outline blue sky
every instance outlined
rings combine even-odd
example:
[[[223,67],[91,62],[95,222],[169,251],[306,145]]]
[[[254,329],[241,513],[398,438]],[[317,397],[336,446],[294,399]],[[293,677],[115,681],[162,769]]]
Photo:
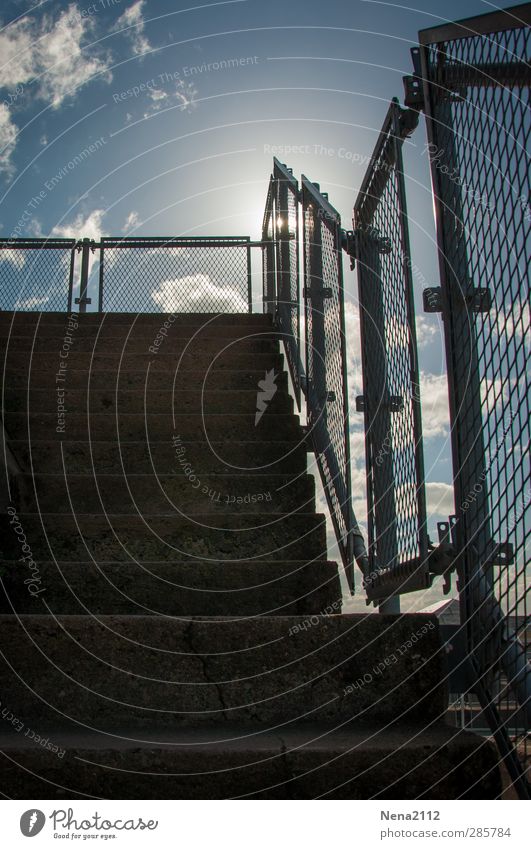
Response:
[[[273,151],[296,172],[319,182],[350,228],[352,207],[366,167],[361,160],[372,151],[390,99],[403,93],[402,76],[411,72],[410,49],[416,42],[418,30],[444,21],[493,11],[497,5],[481,0],[428,0],[417,7],[370,0],[291,0],[240,0],[201,4],[155,0],[83,0],[79,2],[3,3],[0,17],[0,231],[3,236],[192,235],[250,235],[258,238]],[[418,325],[423,383],[429,502],[434,521],[452,512],[446,394],[440,324],[437,317],[425,317],[419,305]],[[421,288],[438,283],[424,127],[422,123],[405,148],[410,225],[418,304]],[[349,333],[357,333],[353,276],[347,275]],[[355,480],[361,483],[363,460],[355,436]],[[351,379],[354,391],[359,381],[359,373]],[[72,166],[84,150],[82,164]]]

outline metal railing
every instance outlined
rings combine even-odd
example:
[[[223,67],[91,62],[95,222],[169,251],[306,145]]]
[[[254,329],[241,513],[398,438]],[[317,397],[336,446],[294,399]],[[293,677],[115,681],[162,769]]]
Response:
[[[350,587],[354,589],[354,559],[366,574],[368,566],[364,542],[353,512],[351,487],[349,415],[347,385],[344,298],[342,263],[342,232],[340,216],[317,186],[303,176],[301,190],[291,170],[275,159],[269,185],[263,222],[263,310],[272,314],[284,344],[295,393],[302,391],[306,402],[307,434],[315,455],[337,541]],[[299,283],[299,208],[302,215],[303,271],[302,298]],[[299,328],[301,310],[304,310],[305,344],[305,371],[302,362]]]
[[[418,364],[408,224],[402,158],[402,144],[418,124],[418,113],[401,107],[394,100],[390,105],[355,204],[353,217],[354,239],[353,251],[357,268],[363,380],[363,395],[357,398],[357,409],[364,413],[366,456],[368,547],[370,578],[364,583],[370,600],[426,588],[430,583]]]
[[[117,238],[105,237],[98,241],[87,239],[18,239],[0,240],[0,308],[6,310],[71,311],[74,304],[83,313],[90,304],[99,311],[144,312],[250,312],[252,300],[251,283],[251,247],[261,243],[252,243],[249,237],[139,238]]]
[[[456,513],[449,542],[459,578],[461,616],[475,677],[474,689],[520,796],[530,797],[524,774],[531,707],[531,670],[520,635],[530,625],[527,604],[531,530],[531,466],[529,449],[531,430],[530,311],[531,215],[529,145],[531,138],[529,95],[531,83],[531,4],[420,32],[420,47],[414,50],[415,75],[406,83],[410,102],[425,111],[435,204],[441,285],[426,292],[426,309],[443,313],[449,389]]]

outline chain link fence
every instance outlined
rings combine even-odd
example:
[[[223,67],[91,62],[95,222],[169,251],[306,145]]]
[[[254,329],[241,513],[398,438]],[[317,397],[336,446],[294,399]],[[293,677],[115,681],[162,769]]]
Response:
[[[198,237],[190,239],[103,238],[100,243],[99,258],[99,310],[115,312],[157,312],[238,313],[251,311],[251,280],[250,241],[249,237],[205,238]]]
[[[65,239],[13,239],[0,241],[0,309],[5,310],[36,311],[70,311],[72,306],[72,290],[74,270],[74,254],[75,240]]]

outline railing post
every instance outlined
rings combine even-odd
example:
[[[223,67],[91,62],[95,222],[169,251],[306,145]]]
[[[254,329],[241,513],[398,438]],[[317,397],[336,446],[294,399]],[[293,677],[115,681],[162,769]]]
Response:
[[[85,238],[78,243],[77,247],[81,252],[80,294],[75,300],[75,304],[79,305],[79,313],[85,313],[87,304],[91,304],[91,299],[87,297],[89,270],[90,251],[94,244],[91,239]]]
[[[252,313],[252,278],[251,257],[250,236],[245,240],[249,243],[246,248],[247,278],[248,290],[248,307],[249,313]]]

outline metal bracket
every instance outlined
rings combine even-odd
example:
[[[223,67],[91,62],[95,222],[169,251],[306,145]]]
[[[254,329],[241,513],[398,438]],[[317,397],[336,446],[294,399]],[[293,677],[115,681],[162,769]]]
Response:
[[[329,299],[332,298],[332,291],[331,287],[323,287],[312,295],[312,290],[308,287],[304,286],[303,289],[303,298],[310,300],[314,297],[325,299]]]
[[[350,269],[354,271],[356,260],[358,257],[358,241],[356,232],[352,230],[341,230],[341,246],[350,258]]]
[[[89,298],[82,298],[76,297],[74,301],[76,305],[91,304],[93,299]]]
[[[377,248],[379,253],[384,255],[388,255],[392,253],[393,247],[391,239],[387,237],[380,236],[376,239],[377,243]]]
[[[443,591],[446,596],[451,590],[451,576],[456,568],[455,553],[456,549],[455,528],[457,520],[456,516],[450,516],[448,522],[438,522],[437,527],[439,542],[438,546],[434,546],[430,544],[430,550],[428,556],[429,569],[432,576],[439,575],[444,577]]]
[[[490,290],[485,287],[477,287],[466,293],[466,303],[471,311],[477,313],[488,313],[492,306],[492,296]]]
[[[423,306],[424,312],[431,313],[442,313],[442,287],[430,287],[423,290]]]
[[[421,64],[420,49],[417,45],[410,50],[413,67],[413,75],[403,77],[404,91],[404,103],[406,107],[418,111],[423,111],[425,107],[421,71]]]
[[[492,296],[489,288],[483,287],[471,288],[465,294],[465,302],[470,311],[474,313],[488,313],[492,307]],[[443,296],[441,287],[430,287],[423,290],[423,307],[425,312],[430,313],[441,313],[443,310]]]
[[[404,407],[403,397],[399,395],[395,396],[390,396],[389,401],[389,410],[392,412],[399,412],[403,411]]]
[[[356,412],[365,412],[365,399],[363,395],[358,395],[355,399],[355,404]]]
[[[326,402],[335,402],[336,400],[336,393],[333,391],[328,391],[326,394]]]

